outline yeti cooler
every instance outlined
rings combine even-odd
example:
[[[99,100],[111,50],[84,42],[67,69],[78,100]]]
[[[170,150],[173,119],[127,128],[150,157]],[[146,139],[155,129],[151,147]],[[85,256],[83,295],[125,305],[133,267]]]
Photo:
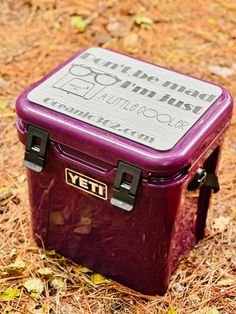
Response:
[[[17,127],[20,140],[25,146],[24,164],[28,169],[29,196],[31,205],[33,233],[38,244],[54,250],[78,263],[145,294],[165,294],[171,275],[177,266],[179,258],[187,253],[204,234],[205,223],[211,195],[220,189],[216,173],[224,134],[230,122],[233,103],[229,93],[219,86],[102,48],[91,48],[81,51],[24,92],[17,100]]]

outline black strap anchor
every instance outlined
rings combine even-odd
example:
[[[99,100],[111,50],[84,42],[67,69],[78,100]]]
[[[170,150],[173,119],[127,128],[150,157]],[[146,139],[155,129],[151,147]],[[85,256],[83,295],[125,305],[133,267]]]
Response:
[[[194,191],[202,187],[203,186],[213,189],[214,193],[217,193],[220,189],[219,183],[217,175],[216,175],[212,173],[207,173],[204,168],[199,168],[195,174],[193,178],[188,185],[187,189],[191,191]]]

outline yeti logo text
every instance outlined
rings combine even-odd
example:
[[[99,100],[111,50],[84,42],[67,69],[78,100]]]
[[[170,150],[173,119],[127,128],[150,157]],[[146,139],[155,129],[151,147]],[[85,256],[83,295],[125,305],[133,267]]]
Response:
[[[103,199],[106,200],[107,198],[107,188],[106,184],[103,183],[86,176],[80,173],[74,171],[70,169],[66,168],[65,171],[66,179],[66,183],[84,191],[88,193]]]

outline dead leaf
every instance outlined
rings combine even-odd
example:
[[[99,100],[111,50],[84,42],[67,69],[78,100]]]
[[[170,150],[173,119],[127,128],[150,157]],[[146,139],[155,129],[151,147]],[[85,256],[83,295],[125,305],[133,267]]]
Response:
[[[91,277],[92,283],[96,285],[107,284],[107,283],[111,283],[111,280],[110,280],[99,274],[92,274]]]
[[[153,25],[153,19],[150,18],[145,16],[136,16],[135,21],[135,23],[141,27],[146,28],[144,29],[149,29],[151,25],[152,23]]]
[[[26,175],[24,174],[20,174],[22,175],[18,176],[18,179],[19,183],[22,183],[26,181]]]
[[[44,291],[44,286],[43,281],[39,278],[32,278],[27,280],[23,283],[23,287],[31,294],[31,296],[37,299],[40,298],[41,293]]]
[[[228,2],[220,1],[220,4],[225,8],[231,10],[236,10],[236,4],[231,2]]]
[[[236,283],[236,281],[233,279],[221,279],[223,280],[219,280],[217,283],[217,285],[224,286],[230,286]]]
[[[233,207],[232,209],[232,213],[234,216],[233,218],[236,222],[236,207]]]
[[[126,35],[130,28],[129,27],[127,24],[123,24],[117,21],[115,21],[108,23],[106,26],[107,29],[111,35],[111,36],[116,37],[118,38],[123,37]]]
[[[12,275],[16,276],[20,274],[25,269],[26,265],[24,261],[19,258],[17,258],[15,262],[6,266],[4,269],[4,272],[9,273],[7,274]]]
[[[125,36],[123,41],[124,49],[127,52],[133,54],[137,52],[138,52],[138,46],[137,48],[138,42],[138,35],[135,33],[131,33],[126,36]]]
[[[11,307],[7,307],[7,309],[6,307],[3,313],[4,314],[11,314],[12,313],[11,310],[12,308]]]
[[[13,248],[10,253],[9,256],[12,257],[16,255],[17,253],[17,252],[16,248]]]
[[[62,278],[58,277],[55,277],[55,278],[50,281],[52,282],[50,282],[52,287],[57,290],[65,290],[66,288],[65,282]]]
[[[92,271],[86,267],[80,266],[79,267],[78,265],[77,270],[83,273],[92,273]]]
[[[193,303],[198,302],[202,301],[201,300],[200,298],[197,294],[193,294],[189,296],[189,298]]]
[[[46,279],[48,279],[52,276],[52,272],[50,268],[46,267],[45,267],[38,269],[37,273],[42,277]]]
[[[222,232],[226,227],[229,223],[230,222],[230,218],[228,217],[221,216],[217,218],[216,218],[213,223],[213,225],[214,229],[220,232]]]
[[[211,309],[206,313],[209,314],[220,314],[220,312],[216,309]]]
[[[183,292],[185,289],[185,287],[179,283],[176,283],[174,287],[174,289],[178,292]]]
[[[208,21],[207,21],[209,25],[217,25],[217,20],[213,19],[214,18],[209,18]]]
[[[74,16],[72,16],[70,20],[70,22],[71,26],[75,27],[79,33],[82,33],[86,31],[86,24],[82,17],[78,15]]]
[[[46,254],[49,256],[53,256],[55,258],[61,258],[62,256],[54,250],[45,250]]]
[[[211,73],[222,77],[225,78],[232,75],[235,71],[233,68],[219,66],[217,65],[211,65],[213,66],[209,66],[209,69]]]
[[[55,21],[54,26],[55,31],[56,30],[60,30],[61,28],[61,22],[59,21]]]
[[[41,304],[36,300],[29,300],[25,306],[24,309],[25,310],[24,313],[37,314],[45,314],[51,312],[50,310],[50,306],[47,304]]]
[[[20,296],[21,292],[20,289],[16,288],[12,288],[10,287],[6,289],[0,296],[1,299],[4,300],[8,301]]]
[[[111,22],[109,22],[106,26],[107,30],[110,32],[116,31],[120,28],[121,24],[119,22],[115,21]]]
[[[0,191],[0,201],[3,200],[7,199],[12,196],[12,192],[11,189],[6,187],[7,188],[1,188]]]
[[[7,106],[5,102],[1,101],[0,102],[0,109],[5,109]]]

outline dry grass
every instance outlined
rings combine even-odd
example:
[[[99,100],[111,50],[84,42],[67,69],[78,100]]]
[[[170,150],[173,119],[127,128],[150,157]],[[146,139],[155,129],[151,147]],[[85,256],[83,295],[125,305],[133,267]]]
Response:
[[[15,128],[15,99],[24,89],[81,48],[102,45],[121,51],[133,50],[135,56],[224,85],[236,97],[236,71],[230,76],[224,78],[210,73],[208,65],[218,65],[236,69],[236,6],[234,1],[227,0],[223,1],[200,0],[192,1],[169,0],[117,1],[35,0],[0,0],[0,43],[0,102],[6,104],[6,108],[0,110],[0,235],[0,265],[2,269],[18,257],[25,261],[26,269],[17,276],[1,276],[0,281],[0,292],[9,287],[15,287],[21,289],[21,296],[11,301],[0,301],[0,313],[7,313],[127,313],[167,313],[169,309],[176,308],[178,313],[188,314],[203,310],[199,313],[218,313],[210,310],[216,309],[221,313],[236,314],[236,233],[235,229],[236,221],[236,116],[234,116],[231,128],[226,138],[220,172],[221,192],[214,197],[213,205],[208,217],[207,235],[181,263],[173,277],[168,291],[164,297],[149,297],[143,296],[115,283],[97,286],[92,283],[89,276],[78,271],[76,265],[52,253],[47,253],[36,247],[31,237],[29,210],[25,172],[22,166],[23,149],[18,141]],[[62,278],[64,283],[64,289],[57,289],[51,285],[50,280],[44,280],[44,292],[37,301],[21,286],[23,281],[36,275],[38,268],[48,266],[55,276]],[[70,17],[76,14],[83,16],[88,25],[85,33],[78,33],[70,24]],[[143,29],[133,23],[136,15],[149,16],[155,20],[150,29]],[[107,25],[113,21],[118,21],[123,27],[113,30]],[[126,47],[132,32],[138,35],[133,37],[132,47]],[[227,286],[225,279],[232,281]]]

